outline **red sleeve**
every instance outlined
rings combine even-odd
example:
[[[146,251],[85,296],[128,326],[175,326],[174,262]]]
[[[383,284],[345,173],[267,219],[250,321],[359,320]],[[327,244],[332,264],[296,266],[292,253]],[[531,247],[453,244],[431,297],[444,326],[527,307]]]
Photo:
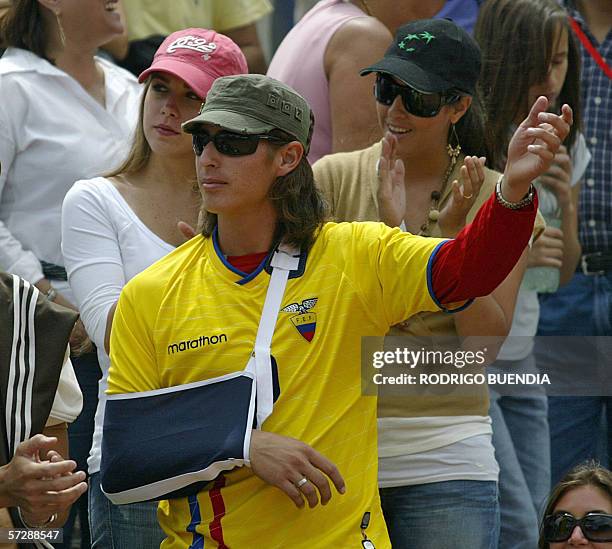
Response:
[[[454,240],[450,240],[441,246],[433,259],[432,272],[432,290],[439,303],[445,304],[463,301],[490,294],[506,277],[517,263],[532,235],[538,205],[537,194],[531,205],[519,210],[511,210],[498,203],[494,193],[480,209],[472,223],[466,226]]]

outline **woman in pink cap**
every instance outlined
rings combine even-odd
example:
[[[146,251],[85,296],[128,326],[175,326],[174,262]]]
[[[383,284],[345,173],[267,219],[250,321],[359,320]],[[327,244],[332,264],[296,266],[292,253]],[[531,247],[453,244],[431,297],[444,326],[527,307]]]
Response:
[[[115,306],[122,288],[128,280],[183,243],[184,238],[177,226],[179,219],[195,224],[200,207],[191,137],[181,132],[181,123],[196,116],[213,82],[218,76],[248,73],[246,61],[238,46],[227,37],[209,30],[192,28],[173,33],[161,44],[150,67],[138,77],[145,86],[135,138],[129,155],[120,167],[105,177],[78,181],[65,197],[62,213],[62,249],[69,281],[87,330],[97,347],[103,375],[99,385],[99,402],[96,414],[93,443],[88,462],[90,477],[89,505],[92,546],[101,548],[118,547],[158,548],[164,536],[157,522],[155,503],[142,503],[119,507],[112,504],[100,490],[99,476],[106,383],[109,366],[109,339]]]

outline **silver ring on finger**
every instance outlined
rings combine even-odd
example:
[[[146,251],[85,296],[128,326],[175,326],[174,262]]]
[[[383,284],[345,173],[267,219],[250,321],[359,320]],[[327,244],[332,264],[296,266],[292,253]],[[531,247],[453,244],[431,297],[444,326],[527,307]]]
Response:
[[[295,482],[295,486],[299,489],[304,485],[309,482],[307,478],[306,477],[302,477],[296,484]]]
[[[472,198],[473,198],[473,193],[472,193],[468,195],[462,195],[464,199],[468,200]]]

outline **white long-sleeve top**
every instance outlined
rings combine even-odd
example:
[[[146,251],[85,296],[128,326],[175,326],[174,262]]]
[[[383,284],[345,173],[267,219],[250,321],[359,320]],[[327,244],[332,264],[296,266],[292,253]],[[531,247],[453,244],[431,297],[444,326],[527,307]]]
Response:
[[[104,340],[108,312],[118,299],[124,285],[134,276],[173,250],[174,246],[166,242],[150,230],[137,216],[119,192],[107,178],[98,177],[90,180],[77,181],[65,197],[62,212],[62,250],[70,284],[87,331],[98,350],[98,358],[103,374],[99,384],[98,403],[92,447],[88,461],[89,472],[94,473],[99,470],[107,381],[110,360],[104,349]]]
[[[102,59],[95,59],[105,74],[105,106],[99,103],[73,78],[44,59],[26,50],[9,47],[0,61],[0,162],[2,166],[0,177],[0,267],[34,283],[43,278],[39,259],[63,266],[60,245],[60,227],[61,205],[66,193],[76,180],[93,177],[111,170],[123,161],[129,149],[132,133],[137,121],[141,88],[131,74]],[[68,298],[72,299],[67,283],[53,281],[53,285]]]

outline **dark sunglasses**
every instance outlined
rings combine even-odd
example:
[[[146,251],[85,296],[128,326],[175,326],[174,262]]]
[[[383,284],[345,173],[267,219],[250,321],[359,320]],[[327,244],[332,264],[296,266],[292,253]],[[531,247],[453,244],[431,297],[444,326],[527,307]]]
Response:
[[[550,543],[566,541],[570,538],[576,526],[580,526],[582,532],[585,538],[594,542],[608,542],[612,541],[612,515],[596,512],[592,512],[579,519],[568,513],[559,513],[545,517],[543,524],[543,536],[545,541]]]
[[[273,142],[282,143],[286,143],[286,140],[273,136],[265,134],[242,134],[225,131],[220,131],[213,136],[204,131],[200,131],[192,135],[193,145],[193,149],[196,155],[200,156],[208,143],[212,141],[217,151],[225,155],[232,156],[241,156],[253,154],[256,150],[261,139],[265,139]]]
[[[430,93],[422,93],[409,86],[396,84],[388,75],[378,73],[374,90],[376,100],[386,106],[390,106],[398,95],[401,97],[404,108],[410,113],[418,117],[422,117],[427,118],[436,116],[444,105],[449,104],[459,100],[460,96],[456,94]]]

